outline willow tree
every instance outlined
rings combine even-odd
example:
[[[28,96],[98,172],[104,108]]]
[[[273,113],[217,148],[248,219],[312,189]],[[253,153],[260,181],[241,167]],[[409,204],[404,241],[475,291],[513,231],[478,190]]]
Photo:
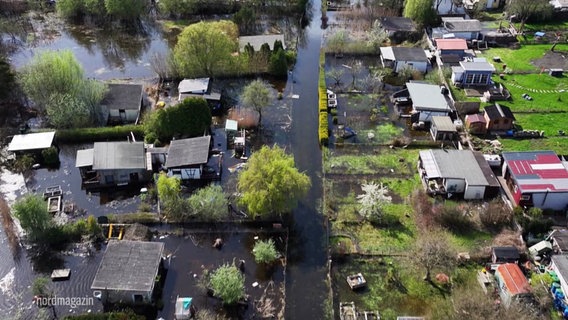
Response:
[[[436,12],[434,8],[434,0],[405,0],[403,15],[408,18],[412,19],[415,23],[421,26],[425,26],[429,24],[434,20],[436,16]]]
[[[55,104],[49,102],[55,100],[54,95],[68,96],[79,101],[89,107],[90,119],[94,123],[100,115],[99,104],[107,90],[107,86],[101,82],[85,78],[83,69],[70,50],[64,50],[62,51],[45,51],[38,54],[32,59],[30,63],[23,68],[20,74],[20,81],[27,97],[31,99],[40,111],[44,111]],[[73,111],[75,107],[72,103],[57,108],[70,108],[67,113],[71,116],[75,115]],[[83,125],[79,120],[76,125]]]
[[[173,51],[175,64],[179,69],[179,74],[185,77],[214,76],[225,74],[231,68],[232,56],[238,49],[238,26],[231,21],[223,20],[212,22],[201,22],[187,26],[178,37],[178,41]]]
[[[280,214],[289,212],[296,207],[298,202],[307,192],[311,184],[310,178],[295,167],[294,158],[290,155],[286,154],[284,150],[276,146],[271,148],[264,145],[261,149],[252,154],[245,169],[241,171],[238,177],[238,189],[241,194],[240,203],[245,205],[249,213],[252,217],[263,216],[268,216],[272,214]]]
[[[147,4],[148,6],[148,1],[144,0],[104,0],[104,4],[107,14],[113,17],[124,20],[131,21],[136,19],[143,15],[146,10]]]

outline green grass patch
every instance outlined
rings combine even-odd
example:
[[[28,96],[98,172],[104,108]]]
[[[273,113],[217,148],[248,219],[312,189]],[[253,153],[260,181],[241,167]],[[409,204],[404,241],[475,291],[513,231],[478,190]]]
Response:
[[[379,155],[331,155],[324,163],[323,168],[326,173],[345,174],[374,174],[381,170],[389,170],[393,169],[394,173],[403,174],[411,174],[408,163],[413,163],[418,157],[418,150],[410,149],[388,149],[384,148]]]
[[[552,20],[544,22],[540,22],[526,23],[524,27],[524,31],[528,33],[535,32],[553,31],[557,31],[568,30],[568,21],[563,21],[560,19],[555,20],[557,21],[552,21]],[[520,27],[520,23],[515,24],[516,28]]]
[[[138,213],[115,214],[109,214],[108,217],[109,223],[154,223],[159,222],[158,216],[154,213],[146,212],[136,212]]]
[[[516,151],[539,150],[551,150],[556,152],[557,154],[566,155],[568,154],[568,137],[559,137],[546,137],[542,139],[508,139],[501,139],[499,140],[502,144],[504,151]]]
[[[404,198],[411,195],[413,191],[417,189],[422,187],[418,174],[414,174],[411,178],[406,179],[390,178],[383,178],[380,180],[388,189],[390,191],[396,194],[402,198]]]
[[[489,245],[492,241],[492,237],[489,233],[477,230],[473,230],[465,234],[448,233],[451,244],[454,245],[457,250],[462,251],[472,251],[480,247]]]
[[[512,100],[501,103],[510,107],[513,112],[518,111],[535,111],[542,112],[563,110],[568,112],[568,80],[565,78],[558,78],[550,76],[546,73],[540,74],[512,75],[505,75],[505,80],[500,80],[497,76],[493,78],[495,82],[502,82],[507,89],[511,94]],[[529,101],[521,97],[524,93],[531,96],[533,100]],[[539,92],[539,90],[556,90],[554,91],[566,90],[566,92]]]
[[[568,115],[564,113],[530,113],[528,114],[516,114],[515,116],[517,124],[521,126],[525,130],[541,130],[545,132],[545,137],[550,136],[556,136],[559,130],[568,131],[568,124],[565,120]]]
[[[551,45],[547,44],[545,45],[523,45],[520,49],[500,48],[491,48],[485,51],[483,51],[482,56],[487,58],[488,61],[492,61],[492,57],[499,56],[503,62],[503,63],[493,63],[498,72],[502,70],[502,64],[506,64],[508,68],[512,69],[513,71],[534,71],[538,68],[531,64],[531,61],[542,58],[545,53],[550,49]],[[557,50],[563,50],[560,46]]]

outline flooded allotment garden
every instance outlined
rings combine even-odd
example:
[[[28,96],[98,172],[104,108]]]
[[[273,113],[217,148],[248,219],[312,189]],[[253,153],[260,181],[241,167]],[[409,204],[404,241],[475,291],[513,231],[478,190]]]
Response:
[[[165,243],[164,273],[160,275],[158,308],[145,312],[148,319],[173,319],[177,297],[192,297],[197,310],[206,309],[233,319],[267,318],[320,319],[324,313],[327,290],[324,222],[318,208],[321,203],[321,160],[316,136],[317,112],[310,107],[317,104],[317,61],[320,47],[321,31],[319,27],[319,1],[313,1],[310,16],[313,22],[302,29],[285,30],[297,49],[296,64],[286,81],[268,79],[282,97],[263,110],[262,131],[248,131],[246,157],[264,145],[279,145],[294,155],[297,167],[311,178],[312,186],[307,195],[284,223],[242,222],[242,216],[232,216],[227,223],[175,225],[160,222],[156,215],[147,221],[149,241]],[[153,89],[159,81],[152,64],[155,59],[165,59],[171,49],[178,31],[156,22],[143,20],[138,31],[125,31],[77,25],[62,21],[52,12],[45,14],[32,12],[23,26],[2,33],[2,42],[10,44],[9,59],[17,71],[24,66],[40,51],[70,49],[83,67],[87,78],[143,84],[147,95],[153,99]],[[63,251],[40,254],[23,242],[19,243],[12,240],[15,234],[21,236],[21,228],[17,224],[3,223],[11,228],[0,230],[0,313],[3,319],[34,319],[103,312],[104,308],[99,296],[93,295],[92,283],[107,246],[104,242],[98,244],[78,243],[67,246]],[[60,165],[56,168],[39,167],[19,175],[3,168],[0,189],[8,206],[28,193],[43,194],[48,187],[59,186],[65,214],[57,215],[58,223],[74,222],[92,215],[103,225],[103,233],[116,237],[105,222],[109,219],[116,221],[129,214],[139,212],[146,202],[140,188],[92,191],[83,189],[81,174],[75,163],[77,151],[92,147],[92,143],[78,144],[58,143]],[[224,307],[219,299],[211,297],[203,283],[207,272],[225,264],[241,263],[248,303],[232,308]],[[213,131],[214,148],[222,151],[218,185],[222,185],[227,194],[234,193],[240,160],[233,157],[232,150],[227,150],[224,127],[227,113],[214,118]],[[38,277],[49,277],[54,269],[71,269],[68,280],[49,282],[48,287],[56,297],[84,297],[84,303],[40,308],[34,303],[33,286]],[[239,96],[243,88],[253,78],[235,79],[214,79],[213,86],[223,92],[233,110],[229,117],[240,117]],[[252,249],[257,240],[274,240],[280,257],[272,267],[255,263]],[[32,114],[22,114],[15,119],[8,115],[4,120],[3,140],[17,133],[23,120],[33,129],[41,127],[43,122]],[[270,28],[288,25],[290,21],[276,21]],[[219,250],[211,245],[219,238],[224,244]],[[158,210],[158,206],[153,204],[150,211]],[[189,193],[193,188],[182,191]]]

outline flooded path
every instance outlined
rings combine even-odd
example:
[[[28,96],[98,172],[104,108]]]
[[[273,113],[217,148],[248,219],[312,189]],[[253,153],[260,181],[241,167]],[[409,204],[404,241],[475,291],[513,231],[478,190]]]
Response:
[[[307,41],[306,45],[298,49],[297,62],[293,72],[293,78],[292,89],[293,93],[299,95],[299,99],[294,100],[292,107],[292,126],[290,135],[291,149],[294,155],[297,167],[311,177],[312,186],[307,196],[301,201],[299,206],[293,213],[293,220],[290,232],[289,254],[287,291],[287,319],[322,319],[324,315],[324,303],[328,293],[325,281],[327,269],[326,237],[323,218],[320,211],[322,195],[321,174],[321,152],[318,140],[318,83],[319,57],[322,32],[320,27],[321,19],[321,0],[312,1],[313,17],[307,31]]]

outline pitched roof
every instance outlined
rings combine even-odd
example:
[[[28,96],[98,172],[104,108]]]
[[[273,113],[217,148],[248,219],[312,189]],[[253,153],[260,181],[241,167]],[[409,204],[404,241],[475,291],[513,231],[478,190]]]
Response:
[[[94,149],[85,149],[83,150],[77,150],[76,159],[76,167],[78,168],[91,166],[93,165],[94,157]]]
[[[450,108],[444,96],[442,95],[440,86],[431,84],[412,82],[408,82],[406,85],[411,99],[412,99],[414,109],[419,110],[417,111],[424,110],[449,111]]]
[[[158,242],[153,242],[120,240],[122,241],[111,240],[108,244],[94,279],[91,286],[91,290],[108,290],[129,291],[150,292],[154,289],[154,284],[158,271],[164,249],[164,243]]]
[[[209,85],[210,79],[208,78],[198,78],[194,79],[183,79],[178,85],[178,91],[180,94],[185,93],[202,94],[206,93],[209,89]]]
[[[208,162],[209,150],[211,136],[205,136],[201,137],[191,138],[171,141],[166,159],[165,167],[172,168],[200,164],[204,164]]]
[[[457,132],[455,124],[454,124],[449,116],[432,116],[431,120],[431,124],[432,126],[437,128],[438,131],[451,132]]]
[[[93,170],[108,170],[131,169],[146,169],[144,142],[94,142],[94,151]]]
[[[518,265],[511,263],[506,263],[498,266],[496,270],[496,276],[500,277],[509,293],[514,296],[518,294],[529,293],[530,291],[530,286],[527,279],[522,272]]]
[[[488,116],[490,120],[497,119],[505,118],[515,120],[515,118],[513,114],[510,109],[506,106],[502,106],[497,103],[493,104],[495,105],[488,106],[484,108],[485,112]]]
[[[567,253],[568,251],[568,230],[554,230],[550,235],[550,236],[554,243],[557,248],[563,253]]]
[[[247,36],[243,36],[239,37],[239,46],[241,51],[243,51],[244,47],[248,44],[252,45],[255,51],[259,51],[264,43],[268,43],[270,50],[274,50],[274,44],[277,40],[281,41],[284,49],[286,49],[284,38],[284,35],[280,34],[273,34],[271,35],[263,35]]]
[[[52,146],[55,134],[55,130],[50,132],[31,133],[25,134],[15,135],[12,139],[8,147],[8,151],[12,152],[17,151],[39,150],[48,148]]]
[[[479,20],[473,19],[465,19],[462,17],[442,17],[443,26],[450,32],[476,32],[481,31],[481,24]]]
[[[491,184],[487,179],[478,162],[472,150],[455,150],[432,149],[419,152],[426,174],[430,178],[449,178],[464,179],[468,185],[483,186],[490,186]]]
[[[141,101],[143,94],[143,86],[139,84],[121,84],[109,83],[108,86],[108,91],[101,102],[101,105],[105,106],[110,109],[140,110],[141,106]]]
[[[486,123],[486,121],[482,114],[470,114],[465,116],[466,123]]]
[[[568,192],[568,170],[553,151],[530,151],[526,152],[502,152],[503,159],[521,191],[532,192]]]
[[[416,31],[416,24],[410,18],[400,17],[381,17],[380,22],[382,26],[385,30],[392,31],[401,31],[412,32]]]
[[[499,261],[499,259],[512,260],[518,260],[520,257],[519,251],[517,247],[511,246],[507,246],[505,247],[492,247],[492,251],[495,256],[496,256]]]
[[[551,258],[552,264],[557,267],[555,268],[558,270],[559,276],[563,278],[566,281],[568,278],[568,255],[562,254],[560,255],[552,255]]]
[[[473,61],[475,62],[460,61],[460,64],[464,71],[486,71],[495,72],[495,67],[491,64],[485,61]]]
[[[396,60],[401,61],[427,61],[428,59],[425,52],[423,48],[409,47],[390,47]]]
[[[466,41],[463,39],[436,39],[436,45],[437,49],[442,50],[466,50],[468,49]]]

